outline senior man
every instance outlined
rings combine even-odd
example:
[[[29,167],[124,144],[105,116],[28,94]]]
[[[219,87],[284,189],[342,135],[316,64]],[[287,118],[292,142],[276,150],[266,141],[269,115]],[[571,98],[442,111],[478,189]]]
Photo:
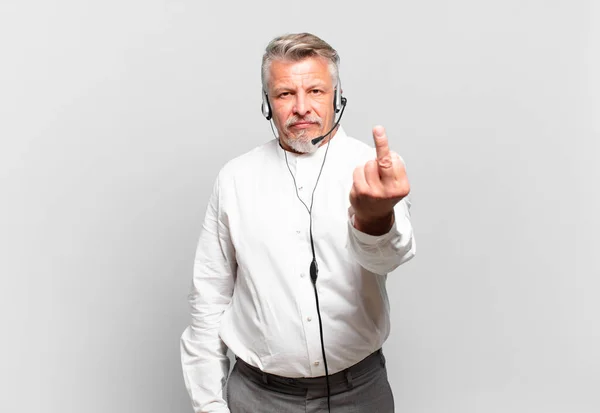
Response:
[[[393,413],[394,402],[381,349],[390,332],[389,303],[386,288],[387,274],[415,256],[415,242],[410,219],[409,185],[403,160],[389,148],[384,127],[373,127],[374,148],[345,134],[340,122],[347,100],[342,96],[338,54],[328,43],[310,33],[279,36],[268,44],[262,60],[262,113],[269,122],[276,138],[224,164],[213,187],[197,247],[190,300],[192,320],[180,339],[184,380],[195,412],[233,413],[286,412]],[[235,355],[236,361],[231,374],[227,349]]]

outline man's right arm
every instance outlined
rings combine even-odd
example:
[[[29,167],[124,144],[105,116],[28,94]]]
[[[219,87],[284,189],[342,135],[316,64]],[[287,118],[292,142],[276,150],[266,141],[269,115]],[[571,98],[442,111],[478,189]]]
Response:
[[[223,389],[229,373],[229,361],[226,347],[219,336],[219,331],[221,316],[230,303],[234,286],[234,276],[236,269],[235,252],[230,238],[228,225],[222,214],[220,174],[215,183],[203,223],[195,257],[193,280],[189,298],[191,309],[191,323],[182,334],[180,342],[182,368],[186,387],[190,396],[195,413],[230,413],[223,396]]]

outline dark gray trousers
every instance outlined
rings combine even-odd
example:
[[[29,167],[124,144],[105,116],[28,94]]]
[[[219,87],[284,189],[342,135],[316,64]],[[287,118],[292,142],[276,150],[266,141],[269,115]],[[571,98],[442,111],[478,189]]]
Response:
[[[325,377],[292,379],[264,373],[258,369],[245,363],[241,359],[237,359],[226,386],[226,397],[231,413],[308,413],[327,412],[327,389]],[[329,376],[331,395],[331,413],[394,413],[394,398],[388,381],[384,354],[379,350],[355,365],[345,370]]]

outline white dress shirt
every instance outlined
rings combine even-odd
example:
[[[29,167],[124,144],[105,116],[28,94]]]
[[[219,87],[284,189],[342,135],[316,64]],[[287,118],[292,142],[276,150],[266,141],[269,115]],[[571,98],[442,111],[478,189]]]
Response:
[[[288,377],[316,377],[325,375],[314,292],[309,273],[312,257],[309,234],[309,213],[296,194],[310,207],[313,189],[326,153],[325,163],[315,192],[312,212],[314,244],[319,271],[317,282],[325,348],[329,374],[333,374],[360,361],[383,345],[390,332],[389,303],[385,285],[387,274],[415,255],[415,242],[409,216],[410,201],[406,197],[395,206],[395,222],[388,234],[373,236],[355,230],[349,198],[354,168],[376,158],[375,149],[358,140],[347,136],[340,127],[328,144],[321,146],[315,153],[300,155],[283,151],[276,138],[228,162],[220,171],[207,209],[197,248],[190,300],[192,321],[181,336],[181,353],[184,378],[195,412],[229,412],[222,392],[230,369],[227,348],[246,362],[266,372]]]

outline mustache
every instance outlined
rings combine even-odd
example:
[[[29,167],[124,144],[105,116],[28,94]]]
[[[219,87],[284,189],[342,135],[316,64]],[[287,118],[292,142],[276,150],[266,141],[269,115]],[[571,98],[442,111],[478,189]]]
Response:
[[[315,115],[316,116],[311,116],[299,117],[295,115],[289,118],[288,118],[285,124],[285,127],[288,128],[294,124],[300,122],[308,122],[317,124],[322,127],[322,119],[319,117]]]

